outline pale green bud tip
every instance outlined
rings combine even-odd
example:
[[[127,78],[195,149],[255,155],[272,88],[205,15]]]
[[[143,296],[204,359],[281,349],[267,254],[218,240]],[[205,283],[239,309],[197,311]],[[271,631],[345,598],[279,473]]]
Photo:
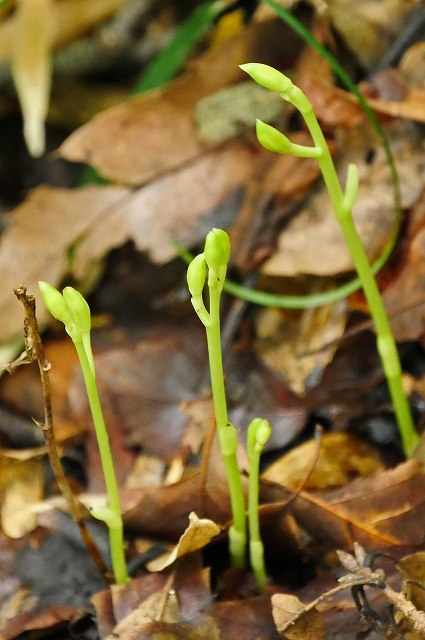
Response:
[[[44,281],[39,281],[39,288],[44,304],[49,312],[57,319],[63,322],[65,325],[72,321],[71,313],[61,293],[56,288]]]
[[[292,83],[289,78],[269,65],[258,63],[249,63],[241,65],[239,67],[249,75],[259,84],[270,90],[280,93],[285,93],[291,87]]]
[[[81,335],[82,334],[90,332],[91,326],[91,314],[89,306],[82,294],[72,287],[66,287],[63,291],[63,297],[72,315],[72,319],[75,326]]]
[[[290,153],[291,143],[289,139],[283,134],[273,127],[257,119],[256,124],[256,131],[257,137],[261,145],[267,150],[278,153]]]
[[[270,424],[267,420],[261,420],[257,427],[256,432],[256,442],[262,447],[266,444],[270,437],[272,432],[272,428]]]
[[[206,270],[207,268],[203,252],[195,257],[189,265],[187,271],[187,281],[189,290],[192,296],[195,297],[201,296],[205,284],[206,276]]]
[[[207,234],[204,249],[205,260],[209,268],[217,271],[220,267],[227,266],[230,258],[230,240],[228,234],[223,230],[214,228]]]

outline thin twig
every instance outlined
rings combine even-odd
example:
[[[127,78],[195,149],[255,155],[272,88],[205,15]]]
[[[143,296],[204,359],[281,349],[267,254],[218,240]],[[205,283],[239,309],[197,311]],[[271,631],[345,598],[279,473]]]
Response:
[[[110,582],[107,569],[101,556],[83,519],[85,508],[73,492],[63,469],[54,435],[51,399],[49,371],[51,366],[45,356],[35,312],[35,297],[27,294],[27,287],[20,285],[13,291],[23,306],[25,315],[24,322],[24,334],[26,354],[29,362],[37,361],[39,369],[42,388],[44,407],[44,424],[34,421],[42,430],[50,463],[60,491],[66,500],[71,515],[78,527],[83,540],[94,563],[107,582]]]

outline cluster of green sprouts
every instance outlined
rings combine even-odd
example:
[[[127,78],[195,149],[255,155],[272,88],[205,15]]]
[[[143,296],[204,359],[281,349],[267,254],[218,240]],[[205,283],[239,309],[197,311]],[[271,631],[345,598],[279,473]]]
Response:
[[[232,564],[237,567],[244,568],[247,542],[245,496],[237,459],[237,433],[235,427],[229,422],[224,383],[221,343],[220,318],[220,299],[224,284],[230,255],[230,242],[226,231],[214,228],[206,237],[204,252],[196,256],[188,267],[187,278],[192,304],[206,330],[213,400],[218,437],[227,475],[233,522],[229,530],[229,547]],[[267,583],[263,555],[263,546],[260,535],[258,506],[259,496],[259,463],[261,452],[271,433],[270,423],[258,418],[252,421],[248,428],[247,448],[250,465],[248,500],[249,544],[251,566],[260,587]],[[208,287],[209,297],[209,312],[205,306],[203,295],[206,282]]]
[[[313,146],[306,146],[292,143],[286,136],[271,126],[257,119],[257,136],[259,141],[266,149],[278,153],[283,153],[305,158],[316,158],[345,241],[362,285],[374,324],[377,338],[377,347],[387,381],[394,410],[400,432],[403,448],[407,456],[412,453],[418,440],[407,399],[402,386],[400,362],[396,345],[384,304],[366,254],[353,221],[352,210],[357,194],[359,182],[357,166],[351,163],[348,167],[345,190],[341,187],[328,146],[309,101],[301,89],[293,84],[289,78],[270,66],[258,63],[248,63],[240,67],[258,83],[271,91],[278,92],[283,99],[296,107],[301,114],[312,137]]]
[[[386,377],[405,452],[411,454],[417,442],[417,436],[401,381],[401,367],[395,342],[380,294],[365,252],[353,222],[352,209],[358,191],[358,173],[355,165],[349,165],[345,190],[341,188],[328,147],[310,103],[303,92],[284,75],[271,67],[256,62],[241,66],[255,81],[267,88],[278,93],[300,111],[311,134],[313,146],[296,145],[274,127],[257,120],[257,137],[265,148],[274,152],[317,159],[336,215],[362,285],[376,329],[377,345]],[[233,565],[241,568],[245,566],[247,539],[247,524],[244,489],[237,459],[237,435],[235,427],[229,422],[224,383],[220,329],[220,301],[230,256],[230,244],[228,235],[220,229],[213,229],[206,237],[204,252],[196,256],[188,267],[187,278],[193,306],[206,330],[214,407],[219,442],[227,473],[232,514],[232,524],[229,530],[229,549]],[[63,323],[76,348],[83,374],[99,447],[108,500],[107,506],[94,508],[91,514],[105,522],[109,530],[112,567],[116,584],[123,584],[129,581],[124,554],[123,527],[118,489],[108,436],[98,394],[93,356],[90,342],[91,316],[89,306],[81,294],[70,286],[61,293],[49,284],[40,281],[40,289],[44,303],[52,315]],[[267,583],[259,522],[259,466],[261,453],[271,434],[270,424],[265,420],[256,417],[248,427],[247,448],[250,469],[248,485],[248,518],[250,563],[260,587]],[[205,307],[204,292],[207,285],[209,295],[209,310]]]
[[[129,580],[126,566],[124,550],[123,525],[118,488],[108,435],[101,407],[96,381],[95,369],[90,337],[91,325],[91,315],[89,306],[83,296],[78,291],[71,287],[66,287],[61,294],[57,289],[45,282],[40,282],[39,287],[45,306],[56,319],[64,323],[67,332],[73,341],[78,355],[84,379],[97,439],[108,500],[108,504],[104,506],[99,506],[91,510],[92,515],[98,519],[104,521],[109,531],[110,548],[113,574],[116,584],[124,584]]]

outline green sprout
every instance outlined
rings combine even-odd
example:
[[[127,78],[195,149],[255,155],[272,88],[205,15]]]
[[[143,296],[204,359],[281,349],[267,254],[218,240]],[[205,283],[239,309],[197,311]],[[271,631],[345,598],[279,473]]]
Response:
[[[250,561],[257,583],[260,587],[264,587],[267,583],[267,576],[265,571],[264,558],[264,551],[263,544],[261,539],[259,521],[259,475],[260,457],[265,444],[269,440],[272,429],[268,421],[256,417],[250,424],[248,428],[247,441],[247,449],[250,466],[249,475],[248,506],[249,538]]]
[[[278,153],[287,153],[300,157],[316,157],[344,238],[362,285],[374,324],[377,338],[377,348],[381,359],[397,421],[405,454],[410,455],[416,446],[418,438],[413,422],[408,402],[402,386],[400,361],[395,341],[384,305],[370,264],[356,229],[352,215],[352,210],[357,194],[359,181],[357,168],[353,163],[348,166],[345,190],[341,187],[327,143],[308,99],[300,88],[296,86],[286,76],[270,66],[258,63],[240,65],[257,83],[273,91],[279,92],[283,100],[290,102],[300,111],[310,132],[314,145],[310,147],[291,143],[281,132],[257,119],[257,136],[259,141],[265,148]]]
[[[126,566],[124,551],[123,526],[118,488],[108,435],[101,407],[96,381],[94,362],[90,339],[91,321],[91,315],[89,305],[81,294],[72,287],[66,287],[62,294],[47,282],[40,282],[39,286],[42,298],[47,309],[54,317],[64,323],[67,332],[73,341],[78,355],[84,379],[97,439],[108,499],[108,505],[92,509],[91,512],[94,517],[105,522],[109,531],[110,548],[113,574],[116,584],[125,584],[129,579]]]
[[[218,435],[221,451],[225,465],[228,482],[233,522],[229,530],[229,545],[232,564],[240,569],[245,565],[246,542],[246,524],[244,492],[237,460],[237,436],[235,427],[228,421],[227,405],[224,384],[221,344],[220,315],[220,299],[226,275],[227,267],[230,256],[230,244],[228,236],[223,230],[213,229],[206,237],[204,252],[195,257],[188,267],[187,276],[188,287],[192,297],[191,301],[195,311],[206,329],[213,400]],[[210,308],[207,312],[203,299],[203,292],[206,280],[208,283]]]
[[[236,567],[243,568],[245,564],[246,546],[247,541],[245,499],[237,458],[237,435],[235,427],[229,422],[224,383],[220,328],[220,298],[225,282],[228,262],[230,257],[230,242],[226,231],[214,228],[206,237],[204,252],[196,256],[189,265],[187,273],[187,280],[193,307],[206,329],[213,400],[219,442],[227,473],[233,522],[229,530],[229,547],[232,564]],[[262,449],[270,434],[271,428],[268,422],[257,418],[251,424],[248,431],[248,455],[250,463],[249,490],[249,506],[248,511],[250,538],[250,561],[259,586],[263,587],[267,581],[264,564],[263,549],[260,535],[258,509],[259,491],[259,461]],[[206,282],[209,290],[209,312],[205,306],[203,295]]]

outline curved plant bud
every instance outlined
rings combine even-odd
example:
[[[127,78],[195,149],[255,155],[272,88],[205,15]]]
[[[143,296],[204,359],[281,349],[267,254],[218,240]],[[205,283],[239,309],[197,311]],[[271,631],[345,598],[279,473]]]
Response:
[[[207,234],[205,243],[204,254],[206,263],[210,269],[217,271],[222,267],[226,267],[230,258],[230,240],[228,234],[223,230],[214,228]]]
[[[263,447],[269,439],[272,432],[272,428],[270,424],[267,420],[259,418],[255,418],[250,424],[248,428],[247,439],[247,451],[250,461],[253,456],[261,454]]]
[[[58,320],[62,322],[66,325],[73,321],[72,316],[67,304],[62,295],[56,288],[44,281],[39,281],[39,288],[44,303],[49,312]]]
[[[249,63],[241,65],[239,67],[249,75],[259,84],[270,90],[280,93],[285,93],[291,87],[292,83],[290,79],[286,76],[272,67],[271,66],[259,63]]]
[[[79,332],[81,334],[89,333],[91,329],[91,314],[89,306],[85,299],[80,292],[73,288],[68,286],[63,291],[63,297],[72,315],[72,317],[75,327]]]
[[[255,439],[256,441],[256,446],[261,448],[261,451],[265,445],[270,437],[272,432],[272,428],[270,424],[267,420],[263,419],[256,429]]]
[[[187,271],[187,281],[189,290],[192,296],[196,298],[201,296],[205,285],[207,266],[203,252],[195,257],[189,265]]]
[[[261,145],[267,150],[278,153],[291,153],[291,148],[292,144],[286,136],[275,128],[258,119],[256,121],[256,135]]]
[[[293,143],[283,134],[273,127],[257,119],[256,124],[256,129],[257,137],[261,145],[267,150],[278,153],[286,153],[297,157],[310,158],[319,158],[322,154],[322,150],[315,146],[311,147],[294,143]]]

